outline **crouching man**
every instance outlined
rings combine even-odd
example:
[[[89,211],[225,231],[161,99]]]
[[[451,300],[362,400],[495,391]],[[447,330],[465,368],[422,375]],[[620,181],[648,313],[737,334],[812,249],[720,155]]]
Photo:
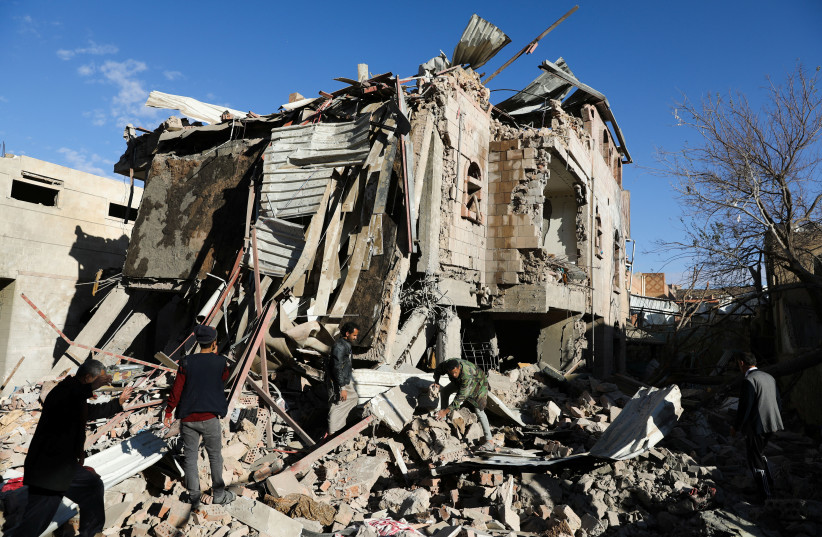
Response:
[[[469,405],[477,416],[483,430],[486,442],[479,448],[485,450],[494,450],[494,445],[489,424],[485,411],[489,386],[486,374],[473,363],[460,359],[450,359],[438,365],[435,372],[435,384],[439,385],[439,380],[443,374],[447,374],[451,380],[448,386],[442,389],[440,393],[442,410],[436,414],[437,419],[444,419],[450,412],[458,409],[465,404]],[[449,397],[456,393],[456,397],[450,407],[448,403]]]
[[[51,522],[64,496],[78,504],[80,513],[79,536],[91,536],[102,531],[105,522],[104,487],[102,480],[92,469],[83,466],[85,456],[86,422],[109,417],[121,411],[132,393],[132,388],[125,388],[119,398],[100,404],[87,404],[95,390],[111,382],[112,377],[106,373],[103,364],[90,358],[80,366],[76,374],[65,378],[48,393],[24,463],[24,484],[28,486],[28,503],[20,525],[6,534],[18,537],[38,537]]]
[[[220,418],[226,415],[228,406],[224,391],[224,383],[229,374],[226,358],[218,354],[217,332],[214,328],[199,324],[193,331],[202,351],[184,358],[180,362],[165,412],[164,423],[167,427],[173,423],[172,414],[176,408],[178,417],[181,421],[181,435],[183,440],[185,483],[188,493],[188,499],[191,504],[199,505],[201,494],[197,463],[201,438],[209,459],[212,483],[213,504],[228,504],[236,498],[236,494],[226,489],[222,474],[223,469],[222,446],[222,426]]]

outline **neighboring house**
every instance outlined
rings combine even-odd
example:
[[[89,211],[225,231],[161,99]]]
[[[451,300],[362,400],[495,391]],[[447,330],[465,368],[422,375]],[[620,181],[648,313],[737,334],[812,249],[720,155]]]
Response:
[[[820,304],[815,304],[806,285],[801,283],[795,275],[770,257],[766,257],[766,268],[768,287],[770,291],[771,315],[776,360],[785,361],[819,349],[822,345],[822,320],[820,316]],[[809,423],[822,424],[822,407],[816,403],[822,386],[822,365],[805,370],[796,380],[791,389],[791,398],[798,413]],[[822,281],[822,231],[817,224],[807,224],[795,236],[795,251],[800,252],[799,260],[803,268]],[[766,243],[766,251],[776,250],[771,240]]]
[[[126,207],[129,199],[129,184],[24,156],[7,155],[0,158],[0,302],[0,377],[5,378],[22,356],[26,357],[13,379],[11,385],[38,379],[50,371],[54,362],[65,349],[58,336],[20,296],[24,293],[49,316],[54,323],[71,338],[78,333],[85,318],[91,315],[89,311],[109,289],[106,281],[101,282],[98,296],[92,296],[93,283],[100,271],[101,281],[120,273],[129,236],[143,190],[135,186],[130,212]]]

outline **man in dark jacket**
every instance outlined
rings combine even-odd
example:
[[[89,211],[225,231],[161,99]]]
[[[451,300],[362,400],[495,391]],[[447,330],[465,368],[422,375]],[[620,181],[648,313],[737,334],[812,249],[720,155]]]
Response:
[[[484,432],[485,442],[480,449],[493,450],[494,446],[489,424],[485,410],[489,386],[485,373],[473,363],[460,359],[451,359],[443,362],[437,366],[434,377],[435,384],[439,384],[439,380],[443,374],[447,374],[452,382],[440,392],[442,410],[435,415],[439,419],[443,419],[451,412],[458,409],[465,404],[469,405],[476,414]],[[452,394],[457,394],[450,406],[448,400]]]
[[[738,367],[745,376],[741,389],[736,418],[731,430],[732,437],[740,430],[745,436],[748,466],[752,471],[755,483],[763,500],[768,499],[771,495],[774,484],[764,450],[772,434],[784,428],[780,412],[780,400],[774,377],[756,368],[757,360],[751,353],[739,352],[736,357]]]
[[[348,416],[358,402],[359,397],[352,382],[352,345],[358,338],[359,328],[354,322],[348,322],[341,325],[340,336],[332,346],[325,373],[326,385],[329,399],[328,428],[328,436],[332,435],[344,427]]]
[[[185,483],[188,493],[188,501],[195,505],[199,504],[201,495],[197,463],[201,437],[209,458],[212,482],[213,504],[228,504],[237,497],[234,493],[226,489],[222,474],[223,466],[222,451],[222,428],[220,419],[226,415],[228,406],[224,391],[224,383],[229,374],[226,358],[218,354],[217,334],[214,328],[198,324],[193,331],[202,351],[184,358],[180,362],[165,412],[164,425],[171,426],[172,414],[176,408],[178,417],[181,421],[181,435],[183,440]]]
[[[132,392],[132,388],[126,388],[118,398],[107,403],[89,405],[87,400],[93,396],[93,391],[111,382],[112,377],[106,374],[103,363],[90,359],[82,364],[75,375],[65,378],[49,392],[44,402],[42,412],[25,460],[24,469],[24,484],[28,486],[28,501],[22,523],[11,534],[17,537],[39,536],[49,525],[64,496],[77,503],[80,509],[79,535],[85,537],[102,531],[105,519],[104,496],[104,486],[100,477],[92,470],[83,466],[85,456],[86,422],[92,420],[109,417],[121,411]]]

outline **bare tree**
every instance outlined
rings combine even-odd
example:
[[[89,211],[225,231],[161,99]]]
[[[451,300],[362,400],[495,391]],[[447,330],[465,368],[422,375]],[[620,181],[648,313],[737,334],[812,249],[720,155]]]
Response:
[[[768,79],[762,106],[756,110],[745,95],[738,93],[726,97],[711,95],[696,103],[686,98],[677,106],[675,114],[680,125],[692,129],[698,136],[698,143],[674,152],[662,152],[660,158],[667,172],[676,179],[675,188],[686,216],[682,219],[687,237],[683,240],[665,243],[668,248],[689,259],[693,266],[703,266],[701,277],[716,287],[742,284],[753,279],[758,284],[760,266],[766,261],[789,273],[813,295],[818,313],[822,319],[822,275],[813,273],[813,265],[808,263],[812,248],[822,245],[820,226],[822,220],[822,178],[819,173],[822,144],[822,96],[819,67],[811,74],[800,65],[780,85]]]
[[[822,157],[822,91],[820,87],[820,68],[810,73],[799,64],[780,84],[769,79],[760,106],[754,108],[746,96],[740,93],[727,96],[711,95],[696,103],[685,98],[678,106],[675,114],[680,125],[689,128],[698,135],[698,142],[675,152],[661,152],[660,159],[669,174],[676,179],[675,187],[686,215],[682,220],[686,234],[684,240],[666,243],[667,247],[702,269],[701,276],[716,288],[753,281],[757,286],[761,283],[760,270],[764,262],[772,275],[779,274],[778,285],[767,290],[771,296],[783,289],[800,287],[808,292],[818,317],[822,320],[822,274],[814,273],[814,254],[822,245],[822,179],[819,168]],[[822,347],[766,368],[773,375],[784,375],[822,364]]]

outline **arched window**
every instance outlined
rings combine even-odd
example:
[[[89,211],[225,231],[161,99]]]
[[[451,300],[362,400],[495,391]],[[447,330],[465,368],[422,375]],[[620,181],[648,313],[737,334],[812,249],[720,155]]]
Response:
[[[479,165],[472,161],[468,168],[464,181],[463,196],[462,217],[479,224],[483,221],[481,210],[481,204],[483,188],[482,175]]]
[[[619,230],[615,230],[614,235],[613,258],[613,284],[616,290],[617,289],[621,288],[621,276],[622,272],[621,263],[621,238]]]

